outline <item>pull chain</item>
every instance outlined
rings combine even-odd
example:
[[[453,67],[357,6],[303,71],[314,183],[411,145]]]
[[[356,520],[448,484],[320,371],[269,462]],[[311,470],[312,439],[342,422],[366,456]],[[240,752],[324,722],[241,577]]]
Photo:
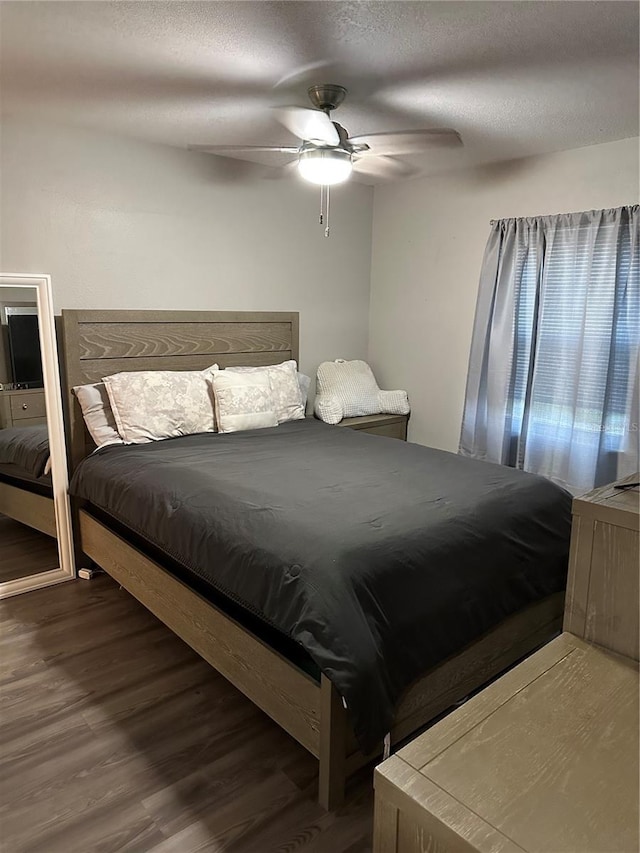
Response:
[[[320,185],[320,204],[319,223],[325,226],[324,236],[329,238],[330,234],[329,220],[330,208],[330,185]]]
[[[325,190],[326,194],[326,215],[325,219],[326,225],[324,235],[327,239],[330,235],[330,186],[327,185]]]

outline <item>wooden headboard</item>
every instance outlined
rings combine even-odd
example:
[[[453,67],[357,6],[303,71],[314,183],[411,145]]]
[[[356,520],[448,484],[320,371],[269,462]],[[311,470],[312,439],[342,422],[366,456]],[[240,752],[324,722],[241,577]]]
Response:
[[[157,370],[201,370],[216,362],[222,367],[235,365],[260,366],[299,358],[299,316],[297,312],[154,311],[130,311],[122,310],[100,311],[62,310],[62,357],[67,409],[70,464],[71,470],[95,447],[86,429],[79,404],[71,391],[74,386],[97,382],[105,376],[124,371]]]

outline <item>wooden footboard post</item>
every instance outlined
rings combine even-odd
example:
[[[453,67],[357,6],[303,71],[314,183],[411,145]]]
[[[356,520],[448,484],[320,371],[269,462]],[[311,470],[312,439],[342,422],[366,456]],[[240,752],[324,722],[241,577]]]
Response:
[[[330,680],[322,674],[321,682],[319,781],[319,802],[326,810],[331,810],[339,806],[344,800],[346,776],[347,712],[343,705],[342,699]]]

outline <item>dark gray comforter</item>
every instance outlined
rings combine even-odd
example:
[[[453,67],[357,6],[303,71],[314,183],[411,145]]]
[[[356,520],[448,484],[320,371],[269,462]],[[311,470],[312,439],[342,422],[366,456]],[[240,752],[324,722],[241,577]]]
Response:
[[[22,427],[13,427],[5,429],[0,429],[0,464],[17,466],[33,478],[40,478],[44,473],[49,456],[49,442],[47,424]]]
[[[569,544],[571,496],[541,477],[419,446],[304,420],[269,429],[221,435],[202,434],[141,445],[106,447],[84,460],[74,475],[70,491],[105,511],[302,645],[347,701],[361,747],[367,751],[390,729],[394,706],[403,690],[422,672],[457,651],[515,611],[564,587]]]

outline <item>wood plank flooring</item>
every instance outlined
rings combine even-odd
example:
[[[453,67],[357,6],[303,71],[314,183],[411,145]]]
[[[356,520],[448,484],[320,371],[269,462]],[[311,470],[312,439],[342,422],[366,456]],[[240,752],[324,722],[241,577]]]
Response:
[[[57,541],[53,538],[8,517],[0,514],[0,582],[13,580],[57,568],[59,564]]]
[[[370,768],[350,783],[346,805],[332,814],[317,805],[317,763],[310,755],[108,577],[101,576],[91,581],[74,581],[0,602],[0,848],[6,853],[108,853],[115,851],[167,853],[313,853],[368,853],[371,849],[372,809],[372,772]]]

